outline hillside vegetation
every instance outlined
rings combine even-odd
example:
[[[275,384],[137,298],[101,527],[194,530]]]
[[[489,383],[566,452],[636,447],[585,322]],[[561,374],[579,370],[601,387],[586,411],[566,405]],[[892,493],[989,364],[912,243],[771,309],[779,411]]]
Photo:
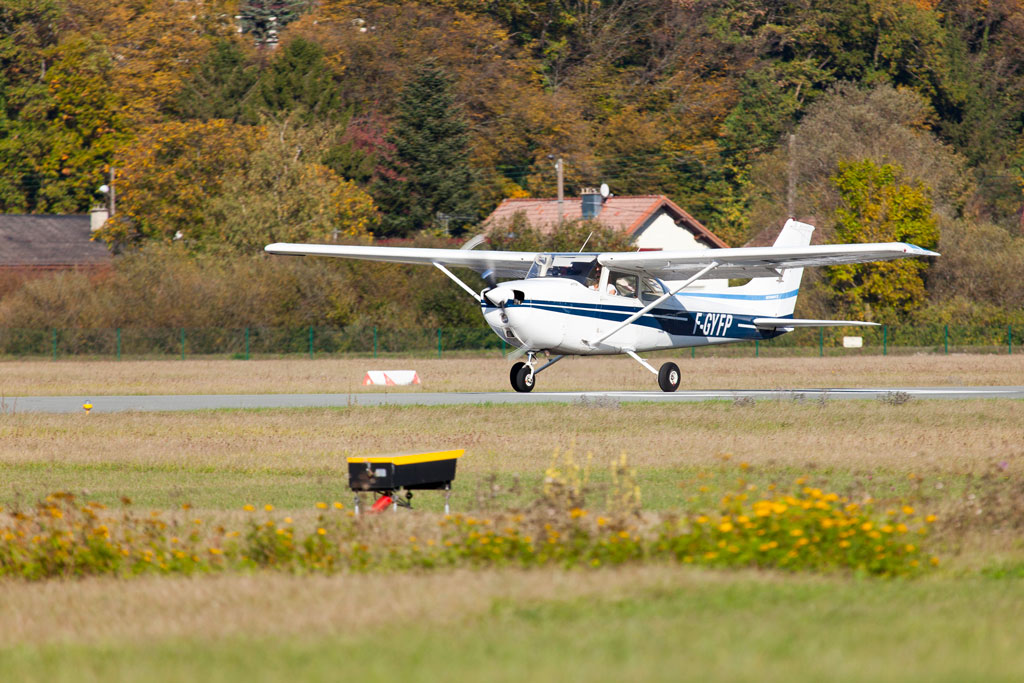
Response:
[[[869,266],[815,274],[797,314],[861,316],[881,322],[1024,324],[1024,192],[1024,5],[1019,0],[707,1],[655,0],[364,0],[185,0],[2,0],[0,9],[0,213],[82,213],[105,199],[97,190],[115,168],[117,213],[100,235],[118,255],[113,273],[98,279],[71,273],[3,288],[0,319],[9,326],[205,325],[208,319],[244,324],[478,324],[472,305],[437,274],[390,266],[273,262],[259,251],[274,240],[357,241],[402,238],[435,245],[479,231],[481,220],[505,197],[555,195],[554,158],[564,158],[567,192],[606,181],[616,194],[666,194],[735,247],[793,215],[814,223],[827,241],[911,241],[943,252],[935,264]],[[504,248],[575,247],[591,230],[575,224],[564,234],[542,239],[529,225],[499,226],[491,242]],[[621,248],[621,237],[603,233],[591,247]]]

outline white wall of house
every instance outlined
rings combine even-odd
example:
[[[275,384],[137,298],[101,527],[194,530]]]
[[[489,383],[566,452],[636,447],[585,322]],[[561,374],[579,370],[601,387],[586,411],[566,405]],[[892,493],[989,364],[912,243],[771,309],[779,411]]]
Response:
[[[662,211],[649,226],[635,236],[633,243],[636,248],[670,250],[709,250],[709,246],[696,240],[693,234],[688,230],[678,225],[667,212]],[[702,279],[692,284],[689,289],[699,289],[725,286],[726,280]]]
[[[672,250],[699,250],[708,249],[707,245],[701,243],[696,240],[691,232],[677,225],[669,214],[662,211],[651,224],[635,236],[634,243],[637,248]]]

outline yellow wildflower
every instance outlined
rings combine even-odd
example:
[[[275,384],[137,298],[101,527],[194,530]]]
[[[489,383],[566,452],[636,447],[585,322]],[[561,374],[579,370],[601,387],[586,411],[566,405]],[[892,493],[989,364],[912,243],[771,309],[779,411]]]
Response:
[[[319,509],[323,510],[328,508],[328,504],[325,502],[317,502],[316,504],[316,508]]]
[[[249,512],[255,511],[255,507],[251,504],[247,504],[243,506],[243,510]]]
[[[913,507],[909,505],[904,505],[902,508],[903,513],[906,515],[913,515],[915,511]]]
[[[274,506],[271,504],[265,504],[264,509],[268,512],[270,512],[274,510]]]

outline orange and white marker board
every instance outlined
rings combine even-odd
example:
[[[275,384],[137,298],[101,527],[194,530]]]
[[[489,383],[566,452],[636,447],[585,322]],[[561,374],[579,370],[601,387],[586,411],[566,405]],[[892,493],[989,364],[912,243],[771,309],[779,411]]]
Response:
[[[363,382],[363,386],[393,386],[418,385],[422,383],[416,370],[394,370],[392,371],[368,371],[365,376]]]

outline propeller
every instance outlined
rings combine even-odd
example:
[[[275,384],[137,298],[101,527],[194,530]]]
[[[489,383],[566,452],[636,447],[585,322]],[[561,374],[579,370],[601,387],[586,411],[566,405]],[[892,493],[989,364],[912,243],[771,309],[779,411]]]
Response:
[[[486,285],[484,290],[480,294],[490,303],[504,309],[504,302],[499,304],[486,296],[487,292],[497,287],[498,283],[496,276],[493,269],[489,269],[480,274]],[[487,240],[486,234],[478,234],[468,240],[460,246],[460,250],[472,250]]]
[[[524,347],[519,347],[513,351],[509,352],[505,357],[508,362],[514,362],[525,355],[529,351],[528,347],[522,346]]]

